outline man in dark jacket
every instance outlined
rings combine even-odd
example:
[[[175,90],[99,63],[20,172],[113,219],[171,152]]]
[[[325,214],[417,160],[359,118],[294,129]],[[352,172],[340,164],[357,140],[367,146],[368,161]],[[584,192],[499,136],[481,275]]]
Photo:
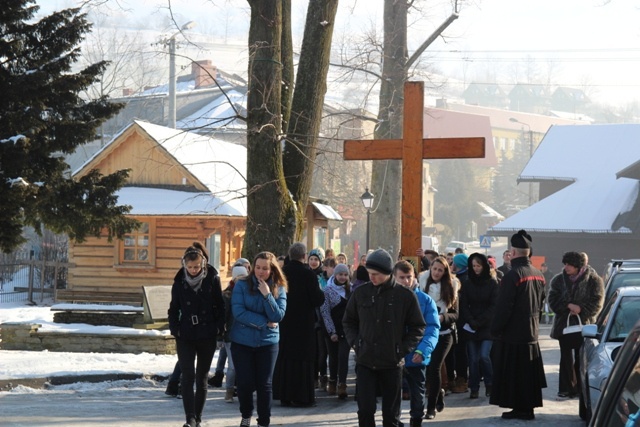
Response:
[[[531,420],[535,418],[533,408],[542,406],[542,389],[547,387],[542,358],[538,342],[539,321],[544,295],[544,278],[541,272],[531,265],[530,259],[532,240],[525,230],[521,230],[511,237],[511,268],[501,281],[496,308],[491,327],[491,332],[494,338],[492,353],[493,377],[493,386],[489,403],[514,410],[502,413],[502,418],[513,419]]]
[[[412,353],[424,335],[425,323],[416,297],[412,291],[395,283],[392,274],[394,265],[392,257],[384,249],[379,249],[368,255],[365,265],[371,280],[357,288],[353,293],[347,305],[343,321],[344,330],[347,341],[355,350],[356,354],[358,415],[359,427],[375,427],[376,390],[382,390],[383,427],[395,427],[399,425],[401,397],[402,367],[403,357],[407,354]]]
[[[324,294],[319,286],[316,274],[308,268],[304,262],[306,258],[306,246],[301,243],[294,243],[289,249],[289,263],[282,269],[288,281],[287,304],[287,311],[285,317],[280,323],[280,334],[279,351],[273,378],[273,399],[280,400],[283,406],[311,406],[315,404],[315,375],[316,341],[315,325],[316,321],[316,310],[324,301]]]

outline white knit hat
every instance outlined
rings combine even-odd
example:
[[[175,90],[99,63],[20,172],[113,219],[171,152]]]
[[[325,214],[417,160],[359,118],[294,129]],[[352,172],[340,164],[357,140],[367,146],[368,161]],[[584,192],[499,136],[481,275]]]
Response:
[[[239,277],[241,276],[245,276],[249,275],[247,270],[244,266],[240,265],[238,266],[233,267],[232,272],[232,279],[235,280]]]

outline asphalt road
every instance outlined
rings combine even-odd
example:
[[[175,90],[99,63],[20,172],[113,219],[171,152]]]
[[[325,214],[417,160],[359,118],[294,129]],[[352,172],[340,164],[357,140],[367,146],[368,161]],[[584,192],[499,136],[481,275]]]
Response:
[[[182,401],[164,396],[165,383],[144,379],[131,381],[116,381],[100,387],[86,387],[81,383],[55,387],[47,390],[37,390],[21,387],[11,392],[0,392],[0,425],[5,427],[14,426],[43,426],[88,427],[121,426],[144,427],[181,427],[184,422],[182,412]],[[574,427],[585,426],[578,416],[578,399],[560,401],[556,400],[559,353],[557,342],[548,337],[550,327],[543,324],[540,342],[549,386],[544,392],[544,407],[536,409],[536,419],[532,421],[520,421],[502,420],[500,416],[504,409],[489,405],[482,388],[480,399],[470,400],[468,394],[452,394],[447,397],[445,410],[437,415],[436,420],[424,421],[423,426],[506,426],[529,425]],[[345,401],[340,401],[321,392],[318,396],[318,406],[311,408],[283,408],[276,402],[273,407],[272,426],[293,426],[306,427],[327,426],[350,427],[357,426],[356,404],[351,397]],[[210,389],[202,426],[207,427],[238,426],[240,421],[237,403],[224,403],[224,389]],[[403,401],[402,420],[408,425],[409,402]],[[353,378],[350,378],[349,393],[353,392]]]

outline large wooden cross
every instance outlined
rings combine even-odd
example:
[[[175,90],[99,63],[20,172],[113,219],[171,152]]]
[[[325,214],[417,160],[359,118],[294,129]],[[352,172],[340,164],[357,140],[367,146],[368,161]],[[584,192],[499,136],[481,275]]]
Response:
[[[401,244],[400,253],[405,256],[412,257],[417,249],[421,247],[422,223],[422,183],[423,159],[483,158],[485,154],[485,137],[457,138],[441,138],[425,139],[423,132],[424,98],[424,82],[405,82],[404,90],[403,139],[367,140],[344,140],[344,160],[402,160],[402,195]]]

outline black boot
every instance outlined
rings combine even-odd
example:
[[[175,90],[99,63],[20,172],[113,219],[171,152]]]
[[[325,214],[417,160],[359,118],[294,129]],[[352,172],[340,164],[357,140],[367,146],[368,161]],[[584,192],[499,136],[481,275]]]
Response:
[[[180,389],[178,381],[169,381],[169,382],[165,391],[165,394],[169,396],[176,397],[179,393]]]
[[[224,376],[224,372],[215,372],[214,376],[210,378],[209,377],[208,383],[210,386],[215,387],[217,388],[222,387],[222,381]]]
[[[422,419],[420,418],[411,418],[410,421],[410,427],[421,427],[422,425]]]

